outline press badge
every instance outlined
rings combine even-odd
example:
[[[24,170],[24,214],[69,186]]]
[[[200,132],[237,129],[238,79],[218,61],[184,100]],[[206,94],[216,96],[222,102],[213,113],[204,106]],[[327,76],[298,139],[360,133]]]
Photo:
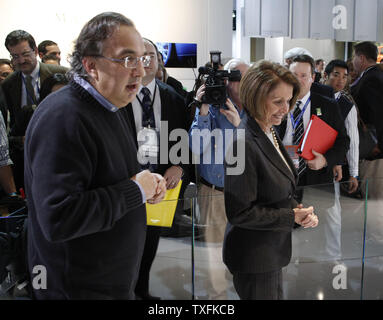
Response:
[[[293,163],[296,169],[299,169],[299,160],[298,145],[287,145],[289,146],[285,146],[285,148]]]
[[[157,164],[157,160],[159,152],[159,131],[155,129],[151,128],[147,128],[145,127],[140,130],[137,135],[138,149],[137,159],[141,165],[145,165],[149,162],[152,164]]]

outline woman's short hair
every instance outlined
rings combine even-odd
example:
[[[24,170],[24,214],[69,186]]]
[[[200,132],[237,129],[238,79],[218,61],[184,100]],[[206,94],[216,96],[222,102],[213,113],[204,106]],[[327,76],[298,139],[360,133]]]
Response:
[[[263,60],[251,66],[242,79],[240,83],[240,99],[243,106],[250,114],[252,117],[261,121],[265,120],[267,110],[266,101],[268,95],[276,86],[282,82],[289,84],[293,87],[293,96],[290,102],[290,107],[289,112],[294,107],[300,91],[300,85],[297,79],[288,69],[281,65],[270,61]]]
[[[41,86],[40,93],[40,102],[44,99],[51,93],[54,86],[59,84],[64,85],[68,84],[68,80],[65,74],[58,73],[54,73],[47,77],[44,81]]]
[[[132,21],[121,14],[113,12],[105,12],[96,16],[86,23],[82,29],[75,43],[73,52],[69,58],[71,69],[69,72],[69,78],[73,78],[74,74],[78,74],[80,77],[87,78],[89,77],[82,63],[82,59],[87,56],[98,56],[103,54],[103,49],[104,41],[107,39],[122,25],[134,27],[134,23]]]

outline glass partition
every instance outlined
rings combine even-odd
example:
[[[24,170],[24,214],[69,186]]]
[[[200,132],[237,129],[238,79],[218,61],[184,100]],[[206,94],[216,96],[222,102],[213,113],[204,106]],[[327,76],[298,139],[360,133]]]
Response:
[[[325,300],[361,299],[361,295],[364,212],[364,199],[350,197],[347,192],[348,183],[336,184],[305,187],[303,191],[303,198],[302,203],[306,206],[313,205],[320,221],[317,227],[308,229],[298,228],[292,231],[292,258],[290,264],[283,270],[284,280],[284,298],[289,300],[294,299]]]
[[[150,272],[149,290],[152,295],[160,297],[165,300],[189,300],[193,299],[194,291],[194,256],[193,242],[198,235],[193,235],[194,230],[193,226],[194,220],[194,215],[193,217],[196,188],[195,184],[190,184],[185,190],[183,198],[179,199],[177,205],[171,227],[162,227],[160,241],[158,246],[157,253]],[[170,203],[176,202],[172,200]]]
[[[361,295],[363,236],[364,218],[364,199],[350,197],[345,190],[348,186],[339,184],[333,184],[303,188],[303,198],[302,203],[306,206],[314,205],[315,211],[319,218],[319,224],[317,228],[295,228],[292,233],[292,258],[290,264],[283,269],[283,279],[284,299],[307,299],[312,300],[321,299],[360,299]],[[196,233],[206,235],[195,240],[195,299],[238,299],[232,281],[232,276],[222,261],[222,243],[226,222],[218,212],[223,204],[223,195],[209,196],[198,193],[195,209],[196,220],[195,227]],[[210,210],[209,204],[217,209],[217,218],[207,217],[203,209]]]
[[[367,200],[366,205],[367,210],[365,228],[365,249],[363,253],[363,277],[362,298],[366,300],[369,299],[383,299],[383,178],[367,178],[362,184],[362,190]],[[373,172],[380,168],[383,160],[376,160],[371,162],[369,170]]]
[[[305,206],[313,205],[319,218],[318,228],[305,229],[301,227],[292,230],[292,257],[290,262],[283,270],[283,281],[284,299],[289,300],[299,299],[312,300],[337,300],[382,299],[383,292],[383,178],[362,180],[360,194],[351,196],[347,192],[347,184],[334,184],[304,187],[302,202]],[[222,246],[226,224],[223,193],[219,191],[209,192],[199,185],[191,184],[185,190],[182,199],[178,200],[172,226],[161,228],[161,237],[156,256],[151,269],[149,289],[151,295],[160,297],[164,300],[187,300],[196,299],[221,300],[219,299],[235,300],[239,299],[233,285],[232,276],[223,262],[222,255]],[[0,299],[6,299],[10,296],[4,293],[7,283],[3,283]],[[208,210],[214,214],[207,215]]]

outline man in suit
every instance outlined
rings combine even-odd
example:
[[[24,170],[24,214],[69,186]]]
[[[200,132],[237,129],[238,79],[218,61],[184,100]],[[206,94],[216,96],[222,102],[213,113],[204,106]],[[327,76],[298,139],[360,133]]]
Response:
[[[2,86],[7,104],[10,114],[10,141],[11,157],[15,165],[15,181],[18,188],[23,187],[23,155],[24,135],[30,119],[35,109],[39,102],[39,96],[41,85],[48,76],[54,73],[66,73],[67,69],[63,67],[43,64],[37,61],[38,52],[34,38],[27,32],[23,30],[15,30],[8,34],[5,41],[5,46],[10,53],[15,70],[8,78],[3,81]]]
[[[338,135],[332,148],[327,151],[326,154],[320,154],[313,149],[314,159],[302,164],[302,160],[294,160],[299,173],[299,186],[310,185],[332,182],[334,175],[333,169],[338,165],[342,163],[349,146],[349,139],[346,134],[345,128],[336,101],[310,91],[314,78],[314,61],[310,56],[306,55],[295,56],[291,65],[290,69],[300,82],[301,89],[296,108],[290,113],[285,121],[279,126],[279,134],[285,146],[293,146],[293,140],[301,140],[296,137],[293,139],[299,124],[296,120],[303,121],[303,130],[305,130],[312,115],[316,115],[328,124],[333,128],[338,131]],[[299,116],[293,116],[294,111]],[[338,168],[336,173],[341,175]]]
[[[377,143],[373,151],[372,157],[367,160],[361,162],[360,168],[361,188],[363,193],[366,189],[366,181],[369,180],[368,189],[369,198],[373,199],[377,208],[381,207],[383,203],[383,196],[382,192],[383,188],[382,180],[383,174],[383,110],[382,106],[383,100],[383,71],[376,62],[378,53],[376,45],[371,42],[362,42],[355,45],[353,59],[353,64],[355,71],[360,75],[350,87],[351,93],[359,109],[361,118],[364,122],[371,130],[376,132]],[[376,224],[379,226],[377,232],[380,237],[381,229],[380,224]]]
[[[325,238],[325,255],[331,252],[327,249],[333,244],[339,242],[337,233],[333,232],[334,228],[338,223],[331,209],[335,202],[335,188],[333,182],[342,180],[342,170],[341,165],[344,161],[346,153],[349,148],[349,141],[341,114],[337,102],[334,100],[310,91],[315,76],[314,67],[314,60],[309,56],[305,55],[295,56],[289,70],[299,79],[301,87],[296,106],[288,115],[286,120],[279,126],[279,132],[281,139],[292,157],[299,175],[298,184],[298,188],[295,194],[297,201],[301,203],[303,196],[303,187],[324,184],[320,187],[320,191],[327,190],[331,195],[326,203],[322,201],[317,203],[313,202],[314,206],[318,212],[320,208],[326,210],[324,222]],[[324,154],[312,150],[315,159],[306,161],[295,152],[312,115],[316,115],[338,132],[334,145]],[[331,253],[333,258],[337,258],[340,254],[338,249],[336,256]],[[314,187],[315,197],[316,199],[316,192]]]
[[[131,126],[133,134],[138,139],[136,140],[139,154],[142,160],[148,160],[148,162],[142,161],[141,165],[143,169],[148,169],[152,172],[160,173],[165,178],[167,189],[172,189],[176,187],[183,177],[183,189],[187,186],[188,164],[174,163],[174,159],[169,159],[169,152],[176,142],[169,142],[167,146],[161,145],[159,137],[162,130],[167,130],[169,134],[173,129],[183,129],[187,132],[188,116],[183,98],[171,87],[155,78],[158,69],[157,48],[153,42],[144,38],[145,54],[151,57],[150,64],[145,67],[145,75],[142,81],[142,85],[131,105],[125,110]],[[135,291],[138,299],[153,300],[160,298],[152,296],[149,292],[149,276],[151,267],[157,252],[161,231],[160,227],[152,226],[148,226],[143,255],[140,268],[139,276]],[[167,163],[162,163],[162,157],[159,155],[167,155]],[[154,139],[142,139],[139,137],[154,137]],[[152,153],[153,148],[158,151]],[[150,156],[146,158],[147,154],[147,150]]]
[[[284,57],[285,61],[285,65],[288,69],[296,56],[302,55],[306,55],[312,58],[313,58],[312,54],[306,49],[305,48],[295,47],[285,52]],[[311,85],[310,91],[330,98],[333,99],[334,97],[334,92],[331,86],[325,85],[319,82],[320,81],[315,81],[314,77],[314,81]]]
[[[319,59],[315,60],[315,82],[320,82],[320,81],[322,78],[323,70],[324,72],[325,63],[323,59]]]
[[[382,106],[383,100],[383,71],[376,63],[378,51],[376,45],[371,42],[362,42],[357,44],[354,48],[353,64],[355,71],[360,75],[350,87],[352,95],[359,109],[362,120],[368,125],[373,126],[376,131],[377,146],[373,155],[377,158],[383,158],[383,121],[383,110]]]
[[[11,74],[14,72],[11,61],[8,59],[0,59],[0,84]],[[6,103],[4,94],[1,85],[0,88],[0,110],[3,116],[4,122],[7,129],[8,119],[8,109]]]

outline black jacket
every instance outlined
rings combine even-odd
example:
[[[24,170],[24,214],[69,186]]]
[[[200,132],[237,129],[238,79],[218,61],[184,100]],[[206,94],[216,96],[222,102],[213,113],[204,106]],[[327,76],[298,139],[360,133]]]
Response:
[[[156,83],[159,89],[161,101],[161,121],[168,121],[168,135],[175,129],[184,129],[187,133],[189,129],[189,121],[184,99],[170,86],[162,82],[157,80]],[[169,152],[177,142],[175,141],[168,141],[167,150],[165,151],[168,155],[168,160],[166,164],[159,164],[156,171],[160,174],[163,175],[168,168],[174,165],[180,165],[183,169],[185,174],[185,178],[189,178],[190,168],[189,164],[178,163],[171,163],[169,157]],[[123,111],[129,122],[131,127],[133,136],[137,138],[137,135],[134,117],[132,105],[130,103]],[[160,151],[163,147],[160,140]],[[189,163],[191,159],[188,147],[189,157]],[[137,146],[138,146],[136,138],[135,140]]]
[[[343,164],[347,152],[349,148],[349,138],[347,135],[343,120],[340,113],[339,107],[335,100],[311,92],[311,115],[316,115],[337,131],[338,131],[338,135],[332,148],[324,154],[328,165],[324,168],[320,170],[313,170],[306,168],[305,172],[299,179],[299,185],[312,185],[326,183],[332,183],[333,179],[333,167],[338,164]],[[279,134],[282,140],[284,139],[286,128],[286,120],[284,120],[278,129]]]
[[[383,152],[383,72],[380,66],[374,66],[366,71],[360,80],[353,86],[351,86],[351,93],[359,109],[360,115],[365,124],[374,126],[377,132],[378,144],[381,151]]]
[[[296,205],[293,195],[295,188],[297,176],[294,166],[283,146],[282,142],[278,139],[281,150],[291,169],[289,169],[273,145],[254,119],[246,113],[238,129],[246,129],[244,138],[234,137],[234,155],[238,149],[236,143],[243,143],[245,147],[244,164],[244,173],[237,175],[228,175],[228,169],[236,165],[229,165],[225,160],[225,204],[228,221],[223,246],[223,260],[231,272],[254,273],[261,273],[279,270],[284,266],[288,264],[291,258],[291,232],[294,225],[294,216],[293,209]]]
[[[26,128],[31,117],[33,112],[32,108],[27,108],[24,111],[21,105],[22,89],[22,75],[21,71],[15,71],[4,80],[1,85],[3,89],[6,100],[7,106],[10,113],[10,126],[11,130],[10,135],[17,136],[24,136]],[[65,67],[40,63],[40,83],[42,84],[47,77],[55,73],[61,73],[65,74],[68,69]]]

